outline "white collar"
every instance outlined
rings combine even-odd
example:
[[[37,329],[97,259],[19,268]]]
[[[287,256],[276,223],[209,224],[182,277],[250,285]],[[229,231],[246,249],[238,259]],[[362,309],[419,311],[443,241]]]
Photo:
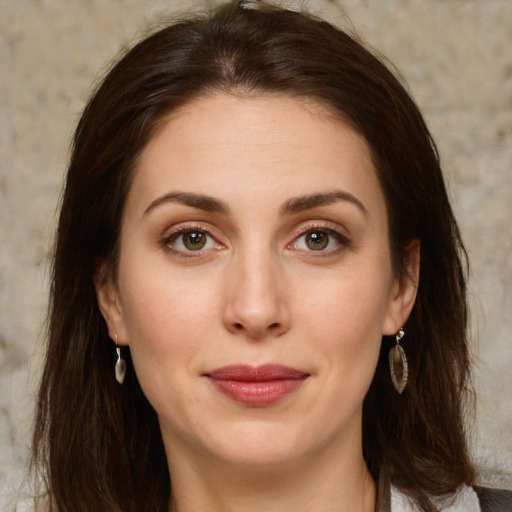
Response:
[[[462,486],[454,496],[448,499],[436,499],[435,503],[442,507],[441,512],[481,512],[478,497],[472,487]],[[391,504],[390,508],[391,512],[420,512],[418,508],[413,504],[407,496],[391,485]],[[17,503],[16,512],[34,512],[32,500],[25,500]]]
[[[435,503],[441,507],[442,512],[481,512],[478,496],[472,488],[463,485],[454,496],[447,499],[436,498]],[[391,512],[419,512],[419,508],[414,505],[407,496],[391,485]]]

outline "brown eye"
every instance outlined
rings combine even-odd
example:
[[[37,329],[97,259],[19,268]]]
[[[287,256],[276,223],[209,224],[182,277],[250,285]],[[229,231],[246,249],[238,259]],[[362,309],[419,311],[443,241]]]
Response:
[[[352,246],[350,240],[344,235],[333,229],[321,227],[315,228],[314,227],[306,231],[292,242],[289,247],[304,252],[314,252],[321,253],[318,255],[333,255],[343,248]]]
[[[305,235],[305,243],[308,248],[313,251],[324,250],[328,246],[330,237],[328,233],[317,231],[319,232],[310,232]]]
[[[180,236],[182,236],[183,245],[189,250],[193,251],[202,249],[206,244],[207,238],[206,234],[200,232],[194,231],[192,232],[184,233]]]
[[[173,249],[182,253],[201,252],[216,248],[220,248],[220,244],[218,244],[208,231],[199,229],[191,228],[190,229],[184,228],[172,234],[162,241],[162,245]]]

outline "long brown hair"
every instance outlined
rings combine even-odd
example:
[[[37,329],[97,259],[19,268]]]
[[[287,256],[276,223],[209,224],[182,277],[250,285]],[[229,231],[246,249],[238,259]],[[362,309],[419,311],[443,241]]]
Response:
[[[409,361],[410,379],[402,396],[391,385],[386,358],[392,339],[383,338],[380,363],[364,404],[363,449],[367,465],[375,480],[385,471],[394,485],[413,498],[424,511],[436,510],[430,497],[452,493],[462,484],[471,484],[475,475],[468,454],[463,421],[470,387],[464,264],[465,253],[445,189],[436,148],[418,108],[394,75],[352,36],[313,16],[273,7],[246,8],[234,2],[205,15],[171,24],[138,43],[111,69],[87,105],[76,130],[61,208],[53,265],[46,362],[40,388],[33,444],[33,467],[44,480],[50,511],[165,511],[172,490],[156,414],[144,396],[127,354],[129,372],[122,388],[114,380],[115,351],[97,306],[93,277],[99,261],[105,261],[115,275],[122,211],[136,162],[162,117],[196,97],[215,91],[248,95],[266,92],[316,100],[349,123],[367,140],[387,203],[392,261],[397,274],[405,273],[408,244],[416,238],[421,242],[421,269],[417,300],[406,326],[407,335],[403,343]]]

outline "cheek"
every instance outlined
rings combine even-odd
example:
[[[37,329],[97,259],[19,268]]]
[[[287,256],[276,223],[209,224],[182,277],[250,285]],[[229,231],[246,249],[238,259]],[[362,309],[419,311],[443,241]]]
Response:
[[[385,272],[373,271],[367,267],[364,274],[354,272],[340,273],[321,287],[316,287],[307,294],[303,293],[298,309],[305,330],[311,334],[308,336],[316,340],[315,349],[323,353],[323,364],[331,370],[325,373],[339,379],[343,386],[355,388],[364,393],[372,378],[378,358],[389,301],[389,289],[390,285]]]
[[[212,308],[207,307],[208,301],[204,294],[193,293],[188,286],[176,286],[164,285],[164,281],[150,278],[139,284],[134,278],[126,296],[126,324],[132,362],[140,385],[146,397],[160,418],[172,418],[186,431],[186,424],[190,411],[194,411],[197,407],[192,405],[200,400],[191,378],[199,373],[201,359],[207,347],[208,334],[212,321]]]
[[[382,335],[383,324],[387,314],[390,299],[391,279],[384,270],[376,270],[366,267],[362,273],[350,268],[329,276],[320,282],[315,282],[315,286],[310,286],[307,280],[302,286],[303,292],[297,294],[297,308],[300,312],[298,316],[304,318],[312,327],[329,332],[331,338],[335,332],[346,335],[353,332],[350,338],[360,338],[363,332],[372,332],[379,337]]]
[[[159,394],[165,395],[165,389],[169,387],[170,382],[184,379],[196,365],[197,357],[205,348],[210,330],[215,320],[217,310],[214,289],[208,288],[198,294],[198,288],[186,279],[159,270],[158,266],[153,266],[150,273],[127,268],[125,274],[130,278],[123,281],[125,286],[121,289],[123,313],[127,338],[136,372],[148,399]]]
[[[120,277],[123,314],[130,344],[148,343],[156,348],[165,349],[169,344],[182,343],[192,343],[191,334],[200,332],[202,327],[213,317],[213,299],[215,295],[211,284],[201,286],[201,282],[193,279],[188,279],[186,273],[173,270],[164,264],[144,265],[128,264]]]

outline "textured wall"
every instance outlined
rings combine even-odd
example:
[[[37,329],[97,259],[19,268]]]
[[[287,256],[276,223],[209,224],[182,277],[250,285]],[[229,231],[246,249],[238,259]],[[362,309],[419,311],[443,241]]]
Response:
[[[474,438],[475,454],[485,467],[512,472],[512,233],[512,1],[504,0],[318,0],[307,3],[313,11],[343,26],[353,24],[358,33],[393,62],[406,78],[438,142],[455,207],[471,259],[472,318],[478,362],[476,376],[480,399]],[[7,497],[20,482],[27,456],[33,396],[41,361],[50,245],[70,135],[92,83],[111,58],[162,13],[172,13],[188,4],[207,6],[207,2],[115,0],[0,0],[0,499],[0,510],[8,510]]]

